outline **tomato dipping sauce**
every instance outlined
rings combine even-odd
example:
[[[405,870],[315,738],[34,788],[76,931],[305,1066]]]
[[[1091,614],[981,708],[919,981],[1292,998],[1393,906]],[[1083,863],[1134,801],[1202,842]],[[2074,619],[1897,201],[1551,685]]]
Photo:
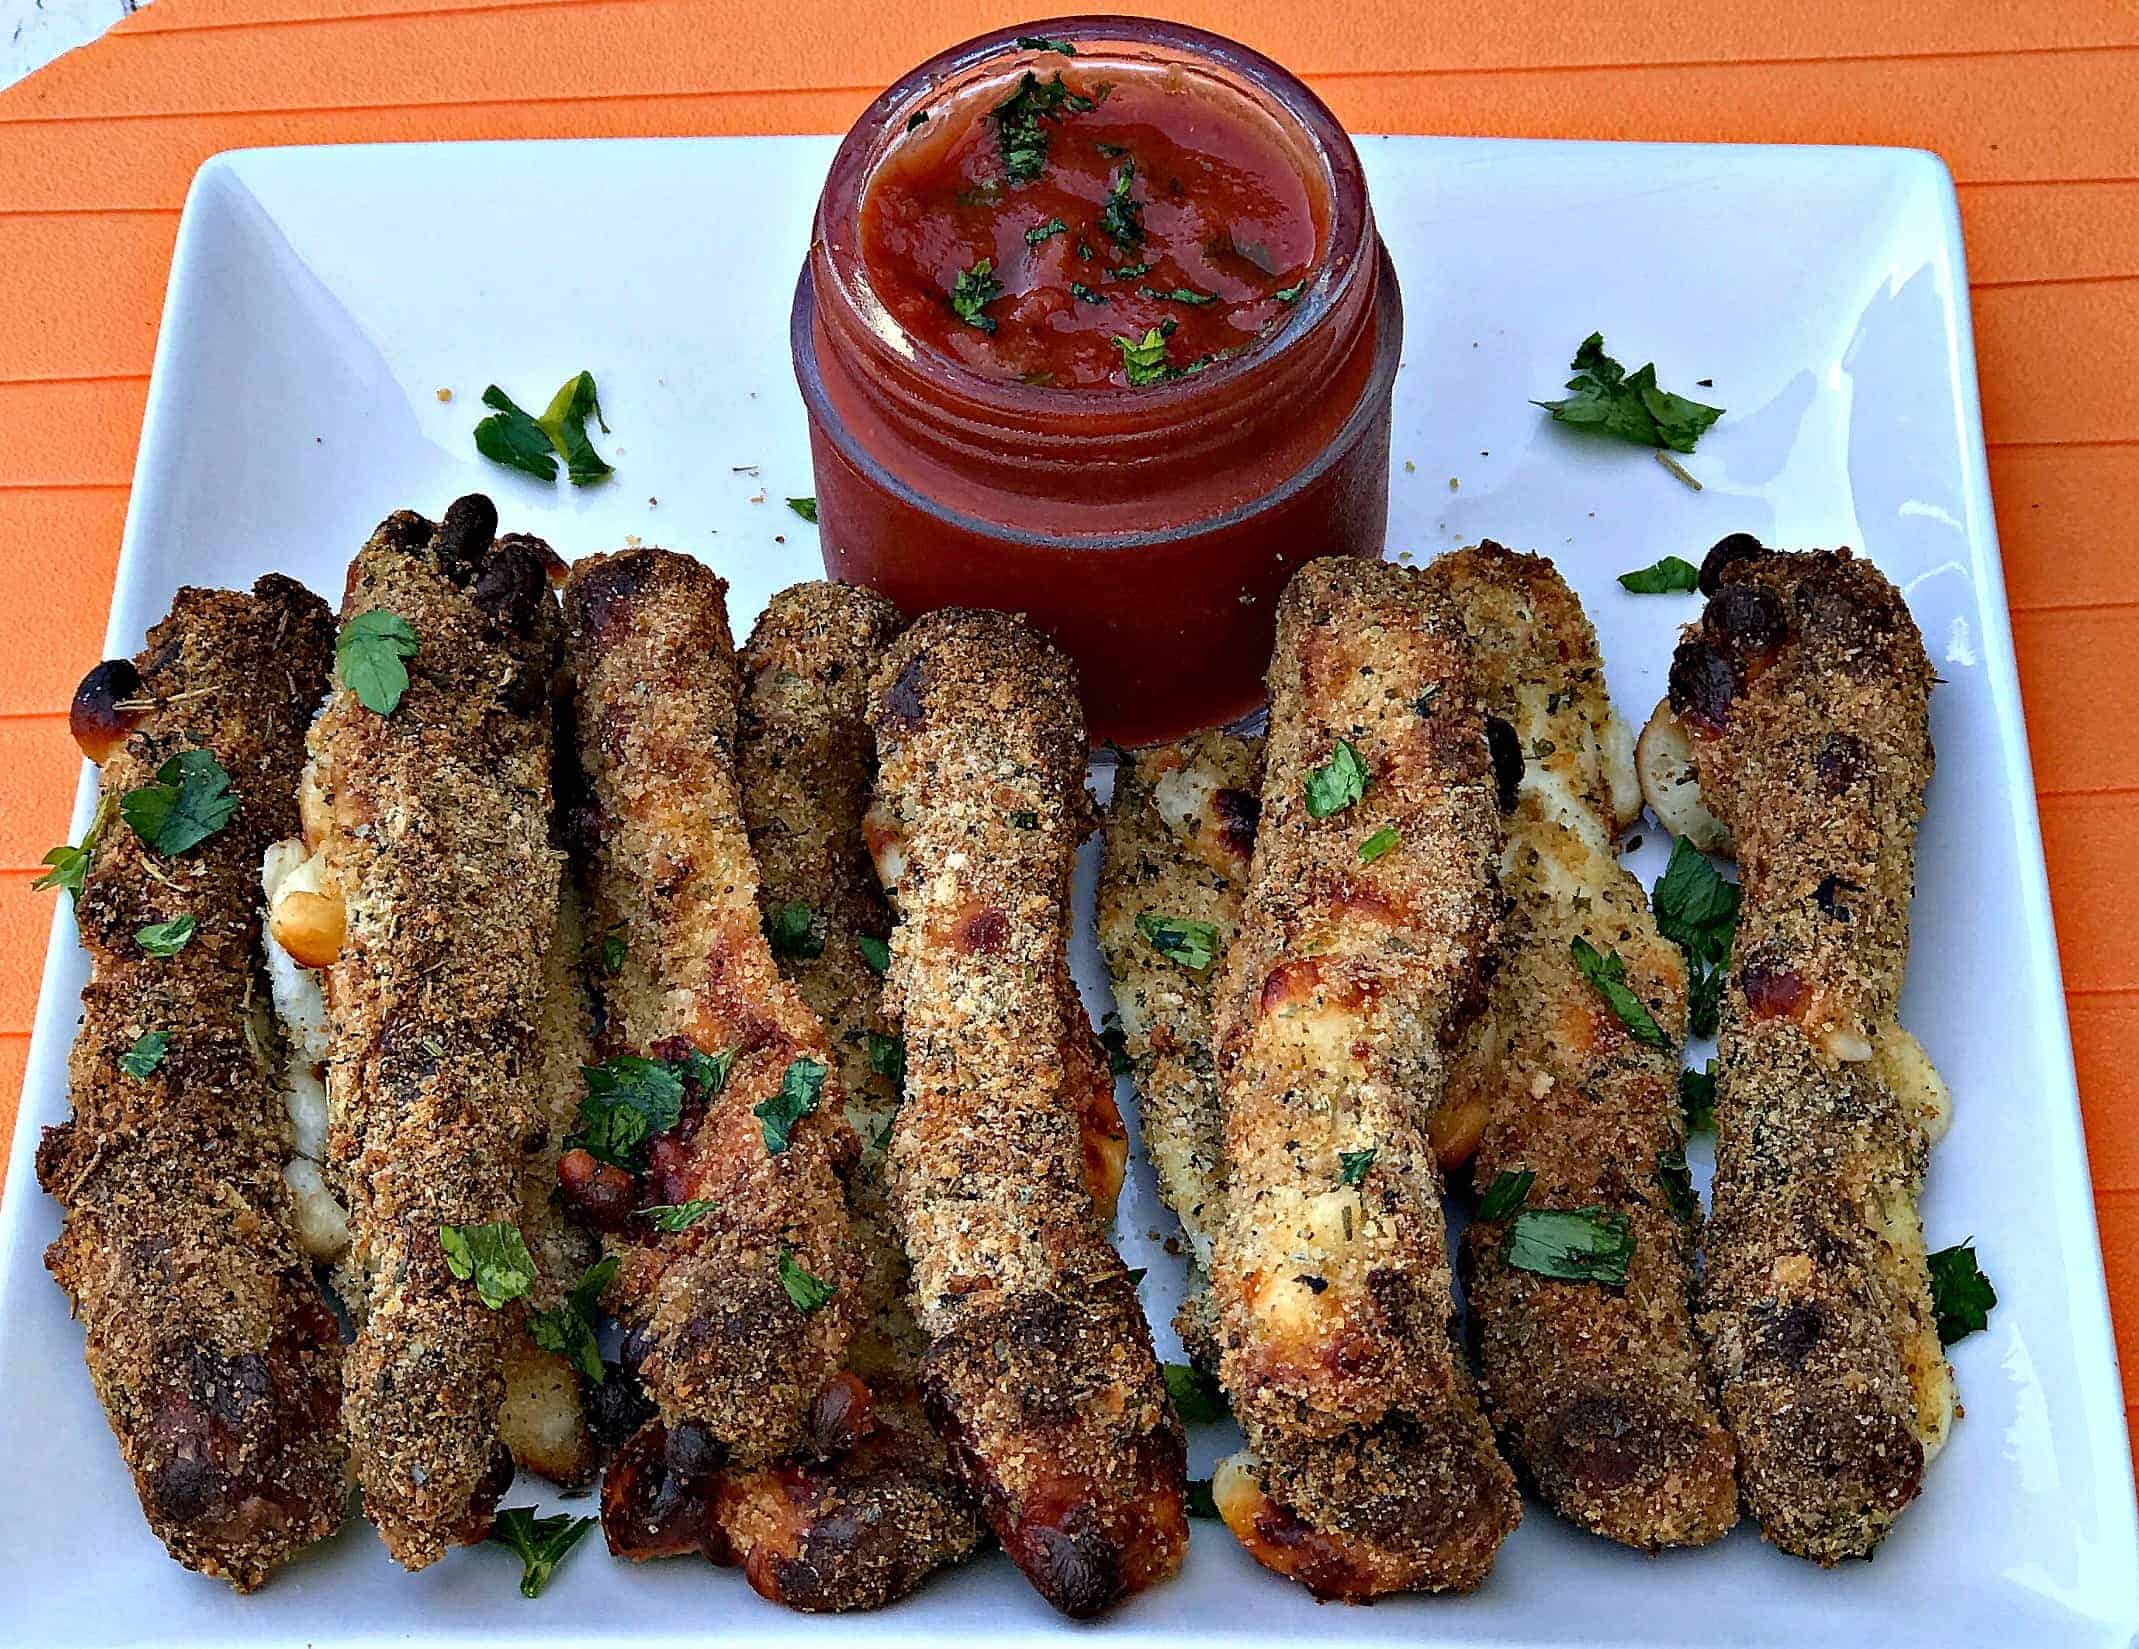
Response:
[[[1315,96],[1270,60],[1205,31],[1141,19],[1090,16],[982,35],[923,64],[878,99],[841,144],[823,191],[791,318],[791,343],[810,428],[822,554],[828,575],[877,588],[910,614],[956,604],[1022,612],[1076,659],[1092,736],[1141,743],[1236,718],[1260,703],[1279,591],[1302,562],[1328,554],[1380,555],[1386,527],[1390,399],[1402,337],[1402,305],[1350,140]]]
[[[1286,324],[1320,250],[1320,225],[1307,178],[1270,132],[1161,72],[1113,75],[1069,61],[1045,78],[1028,67],[1007,96],[991,102],[974,95],[914,128],[887,156],[862,203],[862,252],[871,286],[909,336],[982,374],[1060,388],[1135,387],[1226,361]],[[1153,329],[1160,345],[1138,354]]]

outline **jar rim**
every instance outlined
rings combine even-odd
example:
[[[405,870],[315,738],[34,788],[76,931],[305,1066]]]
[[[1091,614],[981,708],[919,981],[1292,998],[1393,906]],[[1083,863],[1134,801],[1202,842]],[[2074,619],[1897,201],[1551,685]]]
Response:
[[[888,369],[915,377],[932,394],[962,404],[981,420],[1012,424],[1061,414],[1066,393],[1084,407],[1116,417],[1130,411],[1144,427],[1163,427],[1223,383],[1228,393],[1283,370],[1326,313],[1340,305],[1356,280],[1371,277],[1382,257],[1359,156],[1342,124],[1316,94],[1281,64],[1224,36],[1186,24],[1121,14],[1095,13],[1057,17],[990,30],[937,53],[901,77],[866,109],[839,144],[818,202],[811,252],[848,305],[871,322],[856,329],[865,346]],[[1145,386],[1082,386],[1071,390],[990,376],[922,343],[899,327],[870,286],[860,248],[860,210],[878,168],[906,130],[906,120],[943,87],[1018,49],[1017,41],[1039,37],[1167,52],[1236,77],[1291,121],[1320,166],[1328,203],[1326,241],[1311,282],[1276,333],[1212,371]],[[843,262],[828,253],[836,244],[852,252]],[[884,335],[888,327],[905,347]]]

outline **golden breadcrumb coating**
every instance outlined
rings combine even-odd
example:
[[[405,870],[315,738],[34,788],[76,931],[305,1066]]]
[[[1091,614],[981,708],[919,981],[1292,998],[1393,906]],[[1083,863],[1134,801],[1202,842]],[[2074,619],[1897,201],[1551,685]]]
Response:
[[[1301,568],[1280,603],[1261,817],[1246,905],[1217,996],[1218,1077],[1224,1113],[1228,1203],[1212,1276],[1223,1342],[1221,1376],[1251,1446],[1217,1495],[1228,1524],[1258,1558],[1328,1596],[1359,1598],[1402,1589],[1466,1589],[1480,1583],[1521,1510],[1457,1343],[1441,1185],[1426,1127],[1446,1083],[1445,1034],[1480,986],[1496,905],[1497,825],[1482,720],[1468,684],[1469,663],[1455,614],[1419,573],[1386,564],[1327,558]],[[1345,759],[1340,740],[1364,767],[1364,793],[1317,820],[1308,807],[1310,776]],[[1399,846],[1366,863],[1361,846],[1383,829],[1397,832]]]
[[[1091,827],[1077,686],[1069,663],[1013,617],[952,609],[922,618],[894,646],[873,680],[871,719],[878,745],[878,864],[896,866],[897,926],[886,1000],[905,1037],[907,1093],[891,1143],[891,1198],[913,1268],[913,1307],[929,1342],[921,1382],[932,1415],[1006,1551],[1047,1600],[1071,1616],[1088,1616],[1173,1574],[1185,1551],[1184,1436],[1168,1400],[1134,1289],[1095,1212],[1085,1150],[1096,1058],[1068,978],[1069,896],[1077,845]]]
[[[567,1197],[586,1198],[620,1175],[616,1198],[598,1194],[608,1248],[623,1264],[606,1298],[633,1336],[641,1377],[679,1458],[746,1466],[783,1456],[801,1444],[812,1399],[842,1370],[865,1305],[840,1174],[856,1150],[825,1029],[795,986],[781,977],[760,920],[758,872],[749,847],[734,763],[740,679],[720,578],[696,561],[660,549],[633,549],[575,563],[566,587],[569,663],[585,799],[580,815],[592,931],[621,944],[616,971],[601,970],[604,1053],[662,1059],[735,1054],[724,1085],[711,1095],[695,1079],[680,1124],[655,1139],[636,1178],[575,1151],[559,1165]],[[817,1097],[783,1135],[764,1117],[792,1081]],[[705,1200],[713,1207],[682,1230],[665,1232],[638,1210]]]
[[[556,916],[560,858],[551,843],[551,719],[547,695],[560,630],[541,544],[496,536],[495,507],[473,494],[456,501],[438,526],[406,511],[387,518],[350,566],[343,622],[377,610],[398,616],[418,639],[406,690],[390,715],[377,714],[344,684],[333,693],[312,730],[306,815],[345,915],[345,938],[325,977],[331,1019],[329,1172],[346,1199],[353,1239],[341,1286],[358,1331],[345,1363],[345,1417],[366,1509],[395,1558],[410,1570],[432,1563],[451,1545],[483,1539],[513,1466],[498,1431],[506,1361],[522,1337],[522,1307],[495,1310],[451,1270],[441,1228],[520,1222],[525,1144],[537,1132],[535,1036]]]
[[[1466,1287],[1489,1407],[1513,1458],[1553,1508],[1585,1529],[1645,1550],[1719,1539],[1738,1518],[1733,1445],[1721,1422],[1691,1317],[1697,1211],[1684,1170],[1684,1118],[1676,1087],[1687,1010],[1683,957],[1658,931],[1642,885],[1616,861],[1618,822],[1607,765],[1612,717],[1595,635],[1578,599],[1549,561],[1488,543],[1436,559],[1426,577],[1450,596],[1472,645],[1474,687],[1485,712],[1512,732],[1497,741],[1521,775],[1505,823],[1500,879],[1508,900],[1487,1007],[1459,1045],[1448,1081],[1488,1118],[1473,1170],[1481,1194],[1503,1174],[1534,1174],[1523,1209],[1597,1209],[1626,1216],[1634,1242],[1624,1286],[1552,1278],[1510,1265],[1502,1252],[1510,1216],[1472,1224],[1465,1239]],[[1619,959],[1669,1045],[1639,1042],[1573,960],[1576,939]]]
[[[1927,1124],[1884,1056],[1906,1037],[1894,1020],[1907,950],[1916,835],[1933,761],[1927,716],[1933,671],[1903,598],[1875,568],[1844,551],[1713,556],[1702,577],[1711,599],[1673,658],[1669,699],[1692,744],[1702,800],[1731,832],[1744,891],[1723,1011],[1716,1106],[1717,1166],[1699,1322],[1740,1449],[1745,1498],[1771,1541],[1822,1564],[1871,1553],[1919,1488],[1927,1455],[1942,1442],[1953,1412],[1952,1376],[1937,1339],[1917,1202],[1928,1156]]]
[[[40,1185],[62,1205],[65,1226],[45,1257],[85,1330],[88,1370],[154,1531],[177,1561],[249,1592],[295,1551],[335,1530],[345,1511],[340,1342],[334,1317],[296,1240],[294,1206],[282,1176],[286,1134],[278,1077],[280,1057],[262,964],[256,877],[264,848],[293,829],[304,728],[325,687],[334,634],[324,603],[287,578],[269,575],[248,594],[186,587],[135,660],[98,665],[77,694],[74,725],[87,753],[101,762],[100,805],[111,808],[75,911],[92,969],[69,1067],[72,1119],[46,1131],[36,1159]],[[176,855],[155,852],[118,818],[119,797],[155,782],[159,767],[185,751],[210,751],[228,775],[238,806],[221,830]],[[172,956],[150,956],[134,936],[143,927],[186,917],[198,924],[191,940]],[[119,1063],[142,1037],[168,1036],[161,1063],[137,1078]]]

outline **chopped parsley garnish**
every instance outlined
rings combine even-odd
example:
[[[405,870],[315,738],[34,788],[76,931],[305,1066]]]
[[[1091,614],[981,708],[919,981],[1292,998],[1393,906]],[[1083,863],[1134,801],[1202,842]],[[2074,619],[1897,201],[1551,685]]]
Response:
[[[41,862],[50,868],[31,883],[33,891],[60,888],[69,892],[70,898],[77,902],[85,885],[86,876],[93,865],[97,848],[114,806],[112,797],[101,796],[90,824],[79,845],[62,845],[49,850]]]
[[[143,926],[135,932],[135,940],[146,954],[156,957],[170,957],[182,950],[196,935],[198,923],[192,915],[185,914],[165,922]]]
[[[1039,825],[1039,816],[1035,810],[1013,810],[1009,816],[1009,821],[1014,828],[1025,830],[1037,829]]]
[[[692,1199],[680,1204],[651,1205],[638,1210],[639,1215],[650,1220],[662,1231],[671,1233],[680,1232],[689,1228],[714,1210],[716,1203],[710,1199]]]
[[[984,306],[999,296],[1004,288],[992,275],[992,259],[983,258],[957,276],[949,297],[950,307],[962,322],[991,336],[997,329],[997,321],[984,313]]]
[[[1066,57],[1074,57],[1077,49],[1069,41],[1040,36],[1018,36],[1014,42],[1020,50],[1056,52]]]
[[[1189,288],[1179,287],[1164,291],[1148,286],[1137,289],[1140,296],[1157,301],[1173,302],[1191,306],[1203,306],[1216,302],[1216,295],[1199,292]]]
[[[1979,1267],[1972,1240],[1929,1254],[1928,1261],[1937,1328],[1942,1345],[1949,1345],[1987,1326],[1988,1313],[1998,1304],[1995,1288]]]
[[[1156,267],[1156,261],[1148,261],[1142,263],[1111,268],[1108,272],[1112,278],[1125,281],[1139,279]]]
[[[336,666],[342,682],[364,707],[383,717],[393,714],[410,682],[404,661],[417,655],[420,642],[408,624],[395,613],[374,609],[357,615],[341,627],[336,642]]]
[[[170,1033],[158,1030],[146,1033],[134,1042],[118,1061],[123,1071],[137,1080],[147,1080],[163,1063],[170,1044]]]
[[[1216,927],[1209,923],[1145,912],[1138,915],[1136,921],[1137,930],[1156,951],[1183,966],[1201,972],[1210,966],[1219,943]]]
[[[1208,1479],[1192,1479],[1187,1482],[1184,1503],[1185,1514],[1192,1519],[1217,1520],[1220,1515],[1215,1503],[1212,1480]]]
[[[867,1061],[871,1071],[887,1078],[895,1089],[903,1092],[906,1073],[906,1053],[903,1039],[871,1031],[867,1035]]]
[[[524,1564],[519,1588],[523,1598],[538,1599],[558,1565],[600,1520],[594,1515],[576,1517],[566,1513],[544,1516],[533,1506],[507,1508],[496,1512],[487,1540],[512,1550]]]
[[[1126,1034],[1118,1014],[1110,1012],[1104,1016],[1099,1034],[1099,1039],[1107,1054],[1110,1075],[1116,1078],[1134,1075],[1134,1062],[1126,1047]]]
[[[1398,831],[1392,827],[1383,827],[1366,838],[1359,846],[1359,858],[1362,863],[1371,863],[1398,846],[1401,839]]]
[[[1667,1204],[1674,1216],[1683,1222],[1691,1223],[1698,1217],[1699,1207],[1683,1150],[1677,1147],[1667,1147],[1658,1151],[1656,1158],[1656,1174]]]
[[[1348,1187],[1357,1187],[1363,1183],[1378,1155],[1378,1147],[1369,1147],[1358,1151],[1346,1151],[1339,1154],[1340,1173],[1339,1180],[1341,1185]]]
[[[1131,194],[1136,174],[1134,160],[1124,156],[1098,220],[1099,229],[1119,246],[1134,247],[1142,242],[1145,232],[1141,219],[1143,207]]]
[[[769,1154],[777,1155],[787,1150],[794,1126],[817,1109],[827,1069],[825,1065],[806,1057],[799,1057],[787,1065],[779,1091],[753,1109],[753,1114],[760,1119],[765,1147]]]
[[[684,1079],[698,1086],[701,1102],[708,1102],[719,1095],[725,1087],[730,1072],[741,1051],[740,1045],[710,1056],[697,1049],[691,1049],[679,1060],[670,1063]]]
[[[813,912],[808,904],[799,900],[786,902],[771,916],[766,929],[771,950],[776,957],[787,959],[813,959],[821,955],[825,946],[825,939],[813,930]]]
[[[1310,277],[1304,276],[1289,287],[1277,288],[1273,295],[1277,300],[1289,306],[1297,303],[1309,282]]]
[[[1604,351],[1601,333],[1593,333],[1580,345],[1570,366],[1574,374],[1565,386],[1576,393],[1559,401],[1533,401],[1559,421],[1641,445],[1691,454],[1699,437],[1725,412],[1658,389],[1653,364],[1647,364],[1631,375]]]
[[[1497,1174],[1478,1205],[1475,1218],[1481,1221],[1492,1221],[1506,1218],[1523,1205],[1537,1177],[1535,1170],[1524,1169],[1519,1171],[1502,1171]]]
[[[1110,300],[1103,294],[1098,292],[1081,282],[1072,282],[1068,288],[1073,298],[1094,305],[1106,305]]]
[[[1669,1049],[1669,1039],[1645,1003],[1625,982],[1625,964],[1616,951],[1600,954],[1585,938],[1577,937],[1571,941],[1570,951],[1582,976],[1607,1002],[1621,1022],[1636,1041],[1653,1048]]]
[[[1027,229],[1024,237],[1028,247],[1036,247],[1053,237],[1067,232],[1067,224],[1059,217],[1054,217],[1046,223]]]
[[[535,1265],[518,1228],[510,1222],[491,1222],[472,1225],[441,1224],[437,1229],[451,1275],[461,1281],[473,1281],[484,1305],[494,1311],[527,1294],[535,1279]]]
[[[819,519],[817,502],[814,496],[790,497],[785,500],[788,508],[796,515],[808,523],[817,524]]]
[[[1047,83],[1028,70],[1010,96],[989,112],[988,118],[995,122],[998,145],[1007,179],[1016,184],[1037,179],[1045,169],[1051,134],[1046,123],[1069,113],[1083,113],[1094,107],[1093,101],[1069,90],[1058,71]]]
[[[526,1324],[529,1337],[538,1348],[563,1357],[588,1381],[599,1386],[606,1376],[597,1338],[598,1303],[601,1295],[620,1269],[621,1260],[612,1254],[590,1266],[556,1310],[530,1312]]]
[[[862,935],[856,941],[857,949],[871,972],[881,979],[887,974],[890,963],[890,948],[887,941],[870,935]]]
[[[1638,594],[1693,592],[1698,589],[1698,567],[1676,555],[1665,555],[1647,567],[1619,575],[1618,582],[1628,592]]]
[[[1112,340],[1122,354],[1125,377],[1130,387],[1143,387],[1165,380],[1173,374],[1168,358],[1166,336],[1162,329],[1154,328],[1146,331],[1141,340],[1133,340],[1117,335]]]
[[[1510,1266],[1559,1280],[1595,1282],[1615,1286],[1624,1284],[1635,1241],[1627,1215],[1592,1206],[1574,1210],[1522,1209],[1506,1227],[1502,1248],[1503,1257]]]
[[[1183,1424],[1206,1424],[1224,1420],[1230,1412],[1228,1400],[1214,1373],[1197,1365],[1180,1363],[1165,1363],[1162,1371],[1166,1387]]]
[[[529,415],[495,384],[486,387],[482,402],[495,410],[474,428],[477,450],[488,459],[548,481],[556,479],[558,455],[565,460],[568,478],[574,486],[590,485],[614,472],[595,450],[585,425],[590,417],[606,435],[610,430],[602,416],[592,373],[582,371],[559,388],[540,418]]]
[[[238,798],[229,792],[230,779],[211,751],[195,748],[172,757],[158,768],[154,783],[126,792],[118,802],[121,815],[139,838],[156,853],[167,856],[183,853],[224,828],[237,808]]]
[[[804,1315],[811,1315],[830,1301],[837,1294],[837,1285],[821,1281],[799,1264],[790,1245],[782,1242],[778,1256],[778,1272],[780,1280],[791,1302]]]
[[[588,1088],[580,1103],[579,1130],[564,1142],[567,1149],[584,1148],[598,1160],[635,1172],[643,1165],[642,1147],[647,1139],[675,1126],[681,1115],[684,1079],[667,1063],[624,1054],[581,1069]]]
[[[1686,837],[1676,838],[1669,864],[1653,890],[1652,903],[1661,935],[1682,947],[1688,966],[1689,1029],[1697,1037],[1714,1036],[1718,1030],[1724,977],[1734,937],[1741,894]]]
[[[627,945],[622,932],[623,923],[614,926],[602,936],[599,945],[599,957],[602,968],[606,974],[614,975],[622,970],[628,954]]]
[[[1340,737],[1336,742],[1328,762],[1308,774],[1304,782],[1307,811],[1312,819],[1324,819],[1358,802],[1364,794],[1368,772],[1355,747]]]
[[[1710,1059],[1703,1070],[1686,1069],[1680,1073],[1678,1090],[1688,1134],[1696,1134],[1713,1131],[1717,1079],[1715,1060]]]

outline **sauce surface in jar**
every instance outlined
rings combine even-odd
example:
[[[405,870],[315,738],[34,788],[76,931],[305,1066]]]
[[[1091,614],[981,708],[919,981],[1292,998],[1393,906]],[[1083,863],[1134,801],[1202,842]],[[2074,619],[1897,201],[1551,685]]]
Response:
[[[890,317],[916,342],[989,377],[1068,389],[1135,388],[1203,371],[1238,356],[1281,329],[1309,282],[1326,236],[1327,205],[1279,134],[1238,100],[1219,101],[1181,74],[1072,61],[1043,73],[1029,68],[969,90],[914,125],[880,163],[861,212],[861,249],[869,283]]]

